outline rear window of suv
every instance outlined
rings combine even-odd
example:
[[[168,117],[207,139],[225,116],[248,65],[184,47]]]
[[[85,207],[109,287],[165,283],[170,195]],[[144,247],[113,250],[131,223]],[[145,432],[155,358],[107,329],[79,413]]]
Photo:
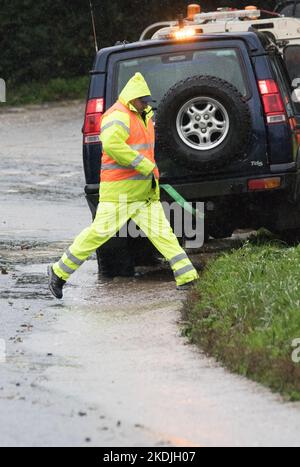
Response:
[[[189,77],[200,75],[210,75],[224,80],[235,86],[243,96],[247,96],[247,89],[245,80],[243,74],[243,69],[238,51],[234,49],[216,49],[212,50],[190,51],[168,54],[163,54],[124,60],[118,63],[117,84],[117,94],[119,94],[129,79],[137,72],[141,72],[145,78],[155,99],[159,102],[167,91],[176,83]]]

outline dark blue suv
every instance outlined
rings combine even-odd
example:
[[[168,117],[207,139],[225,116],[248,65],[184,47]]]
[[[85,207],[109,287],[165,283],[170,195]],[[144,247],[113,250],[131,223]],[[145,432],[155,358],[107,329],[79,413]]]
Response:
[[[86,181],[86,197],[93,216],[98,205],[99,179],[101,160],[101,148],[99,140],[101,114],[114,103],[126,82],[138,71],[145,76],[157,105],[155,112],[156,136],[156,157],[161,175],[161,183],[169,183],[190,202],[205,202],[205,228],[207,237],[221,238],[231,236],[235,229],[264,227],[283,236],[300,237],[299,197],[300,193],[300,108],[293,98],[292,72],[299,64],[292,62],[292,56],[300,56],[299,47],[296,54],[283,54],[272,38],[253,29],[243,33],[202,34],[180,41],[173,38],[142,41],[128,44],[124,43],[100,50],[96,56],[91,76],[83,134],[83,158]],[[99,268],[106,275],[132,275],[135,265],[153,262],[153,251],[147,239],[114,238],[98,251]],[[167,201],[168,194],[161,193]]]

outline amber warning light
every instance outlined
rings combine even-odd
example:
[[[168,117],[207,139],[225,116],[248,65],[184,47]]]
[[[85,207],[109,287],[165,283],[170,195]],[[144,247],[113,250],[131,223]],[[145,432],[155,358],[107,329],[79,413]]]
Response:
[[[189,4],[187,10],[187,18],[189,21],[193,21],[196,14],[200,14],[201,13],[201,9],[200,5],[196,4]]]
[[[182,40],[190,38],[194,36],[195,36],[196,32],[195,29],[181,29],[175,32],[174,33],[174,37],[178,40]]]

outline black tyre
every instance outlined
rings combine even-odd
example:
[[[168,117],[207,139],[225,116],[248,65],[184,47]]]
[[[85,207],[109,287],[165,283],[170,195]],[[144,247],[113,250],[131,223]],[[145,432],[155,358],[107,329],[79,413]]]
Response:
[[[159,253],[150,241],[149,239],[144,237],[145,238],[128,238],[128,251],[130,255],[133,259],[135,266],[153,266],[159,263]]]
[[[159,262],[159,256],[157,251],[150,241],[146,238],[129,238],[114,238],[97,250],[97,260],[99,273],[105,277],[110,278],[119,276],[124,277],[133,277],[135,273],[135,266],[153,266]]]
[[[199,168],[203,170],[210,171],[228,164],[232,161],[246,157],[250,141],[252,126],[250,110],[246,101],[236,88],[224,80],[211,76],[195,76],[182,81],[172,87],[163,98],[159,106],[156,117],[156,130],[158,150],[182,164],[191,168]]]
[[[126,277],[130,277],[134,276],[135,270],[134,258],[129,249],[128,244],[128,240],[125,238],[114,238],[97,250],[97,257],[98,267],[99,273],[105,277],[109,278],[113,278],[119,276]]]

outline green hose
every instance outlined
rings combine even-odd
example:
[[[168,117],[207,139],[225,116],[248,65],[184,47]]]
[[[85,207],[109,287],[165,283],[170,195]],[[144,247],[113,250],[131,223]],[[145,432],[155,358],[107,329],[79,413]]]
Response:
[[[194,209],[192,205],[188,202],[179,194],[175,188],[170,185],[166,184],[163,184],[159,187],[163,188],[166,193],[168,193],[170,197],[184,209],[188,212],[195,216],[199,216],[202,219],[204,219],[204,215],[197,209]]]

